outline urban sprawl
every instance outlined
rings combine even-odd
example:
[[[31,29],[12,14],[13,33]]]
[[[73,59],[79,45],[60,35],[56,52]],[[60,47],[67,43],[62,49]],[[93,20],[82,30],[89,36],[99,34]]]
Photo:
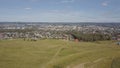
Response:
[[[20,38],[24,40],[31,41],[36,41],[40,39],[57,39],[70,40],[72,41],[77,39],[79,41],[88,41],[105,40],[120,40],[120,24],[118,23],[62,23],[64,24],[56,23],[28,23],[24,22],[26,23],[13,22],[14,23],[10,22],[1,22],[0,25],[0,39],[3,40],[12,39],[16,39]]]

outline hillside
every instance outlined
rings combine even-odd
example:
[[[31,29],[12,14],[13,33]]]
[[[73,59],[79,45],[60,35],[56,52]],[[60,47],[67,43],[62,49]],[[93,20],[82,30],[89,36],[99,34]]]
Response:
[[[0,43],[0,68],[119,68],[120,58],[120,46],[117,46],[115,41],[108,41],[90,42],[78,42],[80,43],[75,42],[60,40],[55,40],[51,39],[35,41],[25,41],[18,39],[20,40],[1,40]]]

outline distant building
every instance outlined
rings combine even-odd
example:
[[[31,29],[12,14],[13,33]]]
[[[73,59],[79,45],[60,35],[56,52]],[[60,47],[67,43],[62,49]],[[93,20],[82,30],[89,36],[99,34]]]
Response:
[[[117,34],[116,36],[116,40],[120,41],[120,34]]]
[[[117,40],[117,37],[112,37],[112,40]]]

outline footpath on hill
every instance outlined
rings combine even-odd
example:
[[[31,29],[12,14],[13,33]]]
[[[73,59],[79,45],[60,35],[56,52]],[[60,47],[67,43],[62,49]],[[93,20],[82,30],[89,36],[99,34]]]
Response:
[[[84,62],[85,63],[81,63],[73,66],[67,66],[67,68],[85,68],[85,64],[90,63],[92,62]],[[102,60],[103,60],[103,58],[99,58],[101,59],[98,59],[94,61],[91,63],[96,63]],[[93,67],[92,66],[92,68],[93,68]]]

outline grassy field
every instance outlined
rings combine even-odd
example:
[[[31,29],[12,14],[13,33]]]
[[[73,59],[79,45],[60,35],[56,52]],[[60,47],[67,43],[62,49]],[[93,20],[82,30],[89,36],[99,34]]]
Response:
[[[120,63],[120,60],[115,60],[119,58],[120,58],[120,46],[117,46],[114,41],[108,41],[90,42],[78,42],[80,43],[75,42],[60,40],[55,40],[51,39],[41,40],[34,42],[36,41],[25,41],[18,39],[20,40],[1,40],[0,43],[0,68],[120,68],[120,67],[118,67]]]

